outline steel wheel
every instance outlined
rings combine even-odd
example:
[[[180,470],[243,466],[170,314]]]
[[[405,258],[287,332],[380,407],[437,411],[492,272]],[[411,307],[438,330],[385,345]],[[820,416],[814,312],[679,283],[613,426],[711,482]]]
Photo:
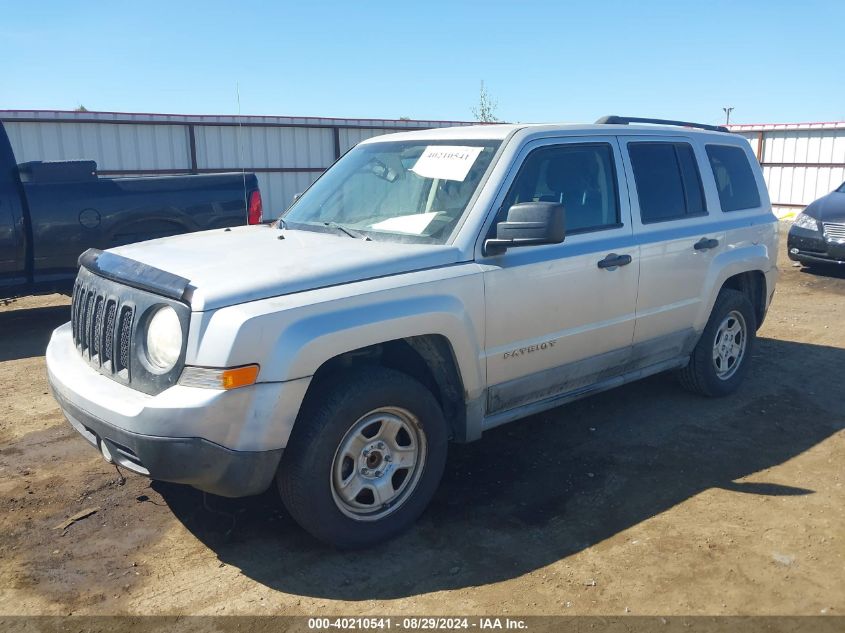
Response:
[[[739,311],[733,310],[723,319],[717,330],[713,346],[712,357],[716,375],[720,380],[729,380],[739,368],[745,354],[747,338],[747,326],[744,318]]]
[[[412,494],[418,483],[425,464],[427,453],[426,438],[416,417],[407,410],[396,407],[385,407],[369,412],[356,421],[342,439],[334,457],[331,472],[331,490],[336,506],[348,517],[361,521],[377,521],[396,511]]]

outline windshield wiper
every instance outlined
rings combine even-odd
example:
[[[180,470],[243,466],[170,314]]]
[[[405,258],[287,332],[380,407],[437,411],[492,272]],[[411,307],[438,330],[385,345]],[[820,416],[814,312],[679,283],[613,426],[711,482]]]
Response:
[[[363,239],[367,241],[371,241],[370,237],[354,229],[349,228],[339,224],[333,221],[329,222],[324,222],[323,224],[328,227],[333,228],[342,232],[350,237],[358,239]]]

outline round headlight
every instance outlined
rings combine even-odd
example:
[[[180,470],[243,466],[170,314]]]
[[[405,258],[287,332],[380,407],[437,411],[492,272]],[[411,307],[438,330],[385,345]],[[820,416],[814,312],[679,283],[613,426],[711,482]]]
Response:
[[[182,345],[182,328],[176,311],[171,306],[165,306],[158,309],[149,321],[146,337],[146,351],[149,362],[157,369],[164,371],[171,369],[179,359]]]

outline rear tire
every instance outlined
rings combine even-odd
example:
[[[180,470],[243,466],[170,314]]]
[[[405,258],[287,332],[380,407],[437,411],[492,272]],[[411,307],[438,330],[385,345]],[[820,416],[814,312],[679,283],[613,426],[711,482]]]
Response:
[[[445,466],[448,444],[448,429],[438,402],[429,390],[405,374],[379,366],[336,374],[310,395],[298,417],[277,474],[277,485],[284,504],[294,519],[307,531],[322,541],[340,548],[366,547],[385,541],[409,527],[425,509],[439,484]]]
[[[723,288],[718,295],[705,328],[691,355],[688,365],[678,372],[678,377],[683,387],[690,391],[709,397],[724,396],[734,392],[739,386],[747,373],[756,338],[757,324],[754,309],[746,295],[736,290]]]

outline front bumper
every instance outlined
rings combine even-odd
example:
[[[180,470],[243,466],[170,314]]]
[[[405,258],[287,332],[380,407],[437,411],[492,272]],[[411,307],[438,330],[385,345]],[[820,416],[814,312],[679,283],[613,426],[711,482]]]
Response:
[[[267,489],[272,481],[310,379],[304,379],[280,383],[262,383],[229,391],[175,386],[155,395],[144,394],[100,374],[85,362],[73,344],[70,325],[66,324],[54,331],[46,355],[49,382],[54,395],[71,425],[90,443],[106,451],[115,462],[135,472],[158,480],[189,484],[207,492],[232,497],[257,494]]]
[[[136,473],[161,481],[185,484],[220,496],[237,497],[259,494],[270,486],[281,458],[282,449],[256,452],[232,451],[201,438],[182,438],[151,436],[128,432],[91,416],[64,398],[54,388],[54,394],[70,424],[93,446],[97,447],[108,460]]]
[[[787,242],[787,250],[789,258],[794,261],[812,263],[845,264],[845,242],[828,239],[819,231],[801,228],[793,225],[789,230]]]

